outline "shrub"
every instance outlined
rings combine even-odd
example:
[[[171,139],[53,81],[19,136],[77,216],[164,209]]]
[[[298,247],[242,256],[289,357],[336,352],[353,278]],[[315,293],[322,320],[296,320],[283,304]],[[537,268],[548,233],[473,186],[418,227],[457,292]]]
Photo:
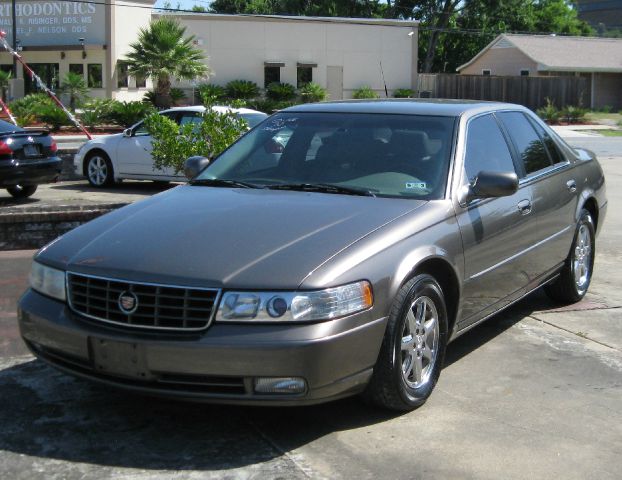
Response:
[[[9,108],[14,115],[23,122],[28,119],[28,121],[22,125],[27,125],[41,119],[40,116],[44,111],[45,107],[54,106],[54,102],[44,93],[35,93],[14,101],[9,104]]]
[[[579,107],[571,106],[567,106],[560,111],[561,116],[563,120],[569,123],[579,123],[585,120],[585,115],[587,114],[587,110]]]
[[[279,110],[292,106],[297,103],[293,101],[275,101],[277,100],[259,98],[248,102],[247,103],[248,108],[250,108],[269,114],[271,114]]]
[[[328,95],[327,91],[323,87],[318,84],[313,82],[309,82],[300,88],[299,92],[303,103],[307,103],[318,102],[323,101],[327,99]]]
[[[170,89],[170,94],[172,105],[172,106],[176,106],[183,102],[183,101],[187,100],[187,97],[183,90],[179,88],[174,87]]]
[[[225,86],[228,98],[241,99],[251,99],[257,97],[259,94],[259,89],[258,85],[254,82],[245,80],[232,80]]]
[[[38,115],[38,118],[44,123],[53,131],[58,131],[61,126],[72,124],[64,111],[56,105],[45,105],[40,108]]]
[[[109,124],[114,123],[112,117],[112,109],[116,102],[115,100],[107,99],[92,99],[83,107],[83,111],[80,116],[83,123],[88,126],[91,127],[98,125]]]
[[[554,105],[549,98],[545,98],[547,103],[546,106],[539,109],[536,112],[539,117],[546,122],[550,124],[558,123],[561,115],[560,111]]]
[[[88,92],[88,89],[82,75],[71,72],[67,72],[60,87],[61,92],[66,93],[69,97],[69,106],[72,111],[83,102]]]
[[[155,106],[156,102],[156,96],[155,91],[151,90],[149,90],[143,95],[142,102]]]
[[[149,114],[145,120],[145,124],[152,137],[154,168],[159,169],[167,167],[173,168],[176,173],[182,171],[186,158],[197,155],[208,157],[215,157],[237,139],[240,135],[246,131],[248,126],[245,120],[231,112],[220,113],[213,110],[206,104],[207,110],[201,114],[203,121],[199,123],[189,123],[181,126],[167,117],[154,113]]]
[[[369,86],[363,86],[353,92],[352,98],[357,99],[374,99],[379,98],[379,95]]]
[[[144,118],[154,110],[153,106],[140,101],[124,102],[114,101],[111,106],[110,117],[112,122],[123,127],[130,127]]]
[[[227,94],[225,88],[219,85],[211,84],[200,84],[197,88],[198,97],[204,104],[205,102],[204,98],[211,99],[214,101],[222,100]]]
[[[412,89],[402,88],[400,89],[396,89],[393,94],[394,99],[395,98],[414,98],[414,92]]]
[[[279,83],[276,82],[269,84],[266,90],[266,97],[272,100],[279,101],[288,101],[293,100],[296,96],[296,91],[294,86],[290,84],[286,83]]]
[[[613,108],[611,105],[605,105],[603,106],[597,110],[598,112],[605,113],[607,114],[612,112]]]

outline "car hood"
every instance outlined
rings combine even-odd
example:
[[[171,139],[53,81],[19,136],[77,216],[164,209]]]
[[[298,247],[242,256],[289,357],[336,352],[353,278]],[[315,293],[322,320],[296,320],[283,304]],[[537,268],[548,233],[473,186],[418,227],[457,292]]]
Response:
[[[366,235],[422,205],[424,201],[366,197],[306,192],[219,188],[186,185],[178,187],[99,218],[68,233],[42,250],[37,258],[42,262],[75,272],[136,281],[210,287],[284,289],[297,288],[310,273],[321,264]]]

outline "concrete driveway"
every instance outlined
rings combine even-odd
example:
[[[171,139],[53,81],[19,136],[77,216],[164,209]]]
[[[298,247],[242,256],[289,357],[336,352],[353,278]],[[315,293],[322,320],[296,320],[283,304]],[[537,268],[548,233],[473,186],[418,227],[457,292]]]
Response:
[[[9,479],[156,478],[251,478],[406,479],[431,478],[524,479],[528,478],[619,479],[622,454],[622,281],[620,245],[622,240],[622,144],[615,138],[605,138],[587,147],[602,152],[610,204],[606,223],[597,243],[596,273],[588,296],[582,303],[560,309],[539,292],[478,327],[451,344],[439,384],[428,403],[410,414],[394,415],[367,407],[354,398],[311,408],[248,408],[187,404],[129,395],[89,384],[54,371],[27,354],[19,340],[15,322],[15,299],[25,286],[31,252],[0,252],[0,400],[0,477]]]

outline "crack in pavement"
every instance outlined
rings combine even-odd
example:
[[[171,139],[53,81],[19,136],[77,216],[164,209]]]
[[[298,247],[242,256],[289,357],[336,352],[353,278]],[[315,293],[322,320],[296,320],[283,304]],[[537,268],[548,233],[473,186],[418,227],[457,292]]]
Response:
[[[533,315],[529,315],[528,318],[532,318],[534,320],[566,332],[571,334],[575,336],[598,344],[616,351],[621,352],[618,348],[600,341],[589,337],[587,334],[580,334],[574,331],[564,327],[557,325],[553,323],[537,317]]]

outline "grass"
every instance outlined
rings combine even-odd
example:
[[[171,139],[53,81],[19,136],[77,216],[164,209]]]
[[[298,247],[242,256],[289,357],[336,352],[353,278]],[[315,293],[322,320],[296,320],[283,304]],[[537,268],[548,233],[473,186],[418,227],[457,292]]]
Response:
[[[599,130],[595,133],[598,133],[604,136],[611,137],[622,137],[622,130]]]
[[[618,113],[588,112],[586,115],[586,119],[588,122],[599,123],[605,120],[611,120],[617,123],[622,121],[622,114]]]

